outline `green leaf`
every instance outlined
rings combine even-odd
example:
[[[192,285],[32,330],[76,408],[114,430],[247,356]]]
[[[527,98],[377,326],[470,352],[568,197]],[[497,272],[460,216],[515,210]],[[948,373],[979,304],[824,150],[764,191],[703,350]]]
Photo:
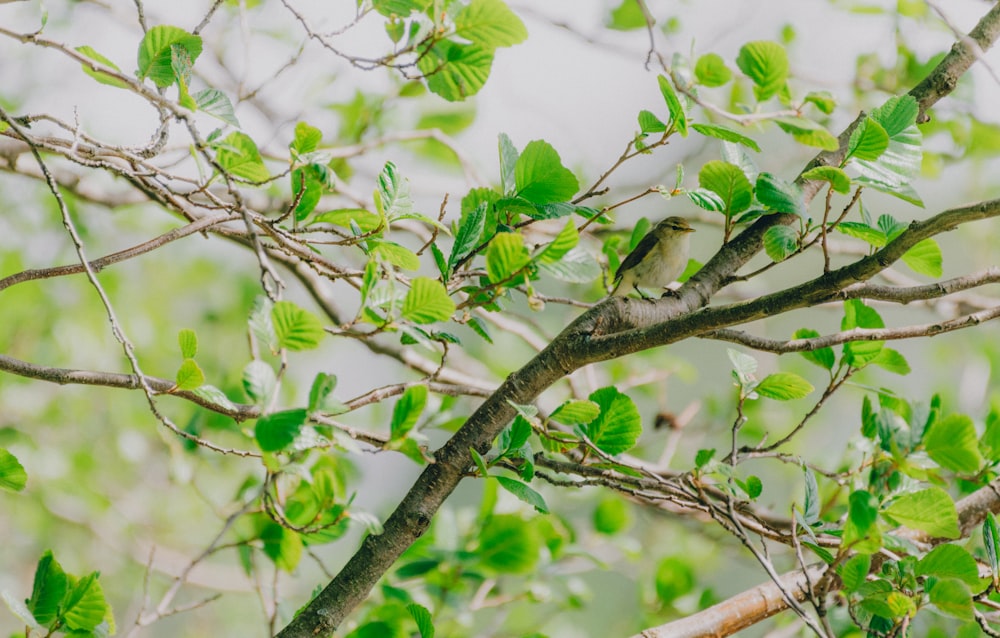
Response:
[[[587,400],[571,400],[564,403],[560,406],[551,414],[549,418],[560,423],[569,425],[591,423],[600,413],[602,407],[593,401]]]
[[[195,92],[192,96],[196,105],[198,110],[202,111],[226,123],[236,127],[240,127],[240,123],[236,117],[234,107],[231,101],[223,92],[213,88],[208,88]]]
[[[140,44],[138,52],[138,74],[139,79],[149,78],[158,86],[162,88],[168,87],[177,80],[172,65],[171,46],[178,45],[185,50],[193,63],[198,57],[202,50],[202,40],[199,36],[191,34],[181,28],[167,25],[159,25],[151,28],[145,35]]]
[[[703,188],[685,191],[685,195],[696,205],[706,210],[714,212],[724,212],[726,209],[726,202],[717,194],[713,191]]]
[[[528,485],[520,481],[502,476],[494,476],[499,485],[522,501],[532,506],[539,512],[543,514],[548,514],[549,512],[546,502],[542,496]]]
[[[994,588],[1000,583],[1000,533],[995,516],[992,512],[987,512],[983,525],[983,540],[985,549],[989,560]]]
[[[796,230],[787,226],[779,225],[770,227],[765,233],[763,238],[766,255],[776,262],[781,262],[798,250],[799,246],[799,238]]]
[[[881,547],[881,535],[876,524],[878,513],[878,502],[873,495],[863,490],[856,490],[849,497],[848,519],[844,527],[843,540],[844,545],[860,553],[870,554],[878,551]]]
[[[420,261],[418,256],[411,250],[394,242],[378,240],[371,240],[369,243],[371,253],[376,256],[394,266],[405,270],[414,271],[418,270],[420,266]]]
[[[611,11],[610,20],[607,26],[612,29],[624,31],[645,28],[647,25],[646,19],[637,0],[622,0],[621,4]]]
[[[480,530],[477,556],[482,566],[495,572],[528,574],[533,571],[543,547],[542,540],[535,527],[514,514],[492,516]]]
[[[802,101],[805,103],[810,103],[823,113],[828,115],[832,113],[836,106],[836,101],[832,94],[827,91],[808,92]]]
[[[69,587],[69,579],[49,549],[44,553],[37,564],[31,597],[27,602],[28,609],[38,623],[43,626],[49,626],[59,615],[61,605]]]
[[[646,110],[641,110],[638,116],[638,123],[640,127],[640,131],[644,134],[665,132],[668,126],[663,122],[654,114],[650,111]],[[635,0],[625,0],[634,3]]]
[[[903,262],[917,273],[931,277],[938,278],[943,274],[942,261],[942,253],[939,245],[932,237],[919,242],[902,255]]]
[[[933,576],[939,578],[955,578],[971,586],[975,586],[979,584],[978,566],[974,557],[966,550],[956,545],[948,544],[943,544],[937,546],[916,563],[916,576]]]
[[[540,267],[559,280],[570,283],[591,283],[601,275],[601,268],[592,255],[578,246],[567,252],[560,260],[552,262],[540,262]]]
[[[861,239],[873,246],[878,247],[883,247],[887,242],[886,234],[879,229],[860,222],[842,222],[835,228],[842,233],[857,238]]]
[[[176,387],[181,390],[192,390],[202,385],[205,380],[205,375],[193,358],[186,358],[182,363],[176,374]]]
[[[963,620],[971,621],[975,618],[971,592],[966,584],[956,579],[939,579],[928,591],[930,602],[946,615]]]
[[[404,300],[401,313],[403,318],[419,324],[427,324],[450,319],[456,308],[454,301],[450,298],[444,286],[437,280],[425,277],[416,277],[411,282],[411,286]]]
[[[845,302],[845,315],[841,324],[841,330],[850,330],[854,328],[880,329],[885,327],[883,320],[874,309],[866,305],[861,300],[853,299]],[[884,341],[853,341],[845,344],[844,348],[845,362],[852,367],[863,367],[877,357],[884,345]]]
[[[488,50],[515,45],[524,41],[528,36],[527,30],[519,17],[512,12],[502,0],[472,0],[469,4],[460,10],[454,19],[455,34]]]
[[[242,385],[247,395],[256,405],[265,406],[269,404],[277,385],[277,377],[272,367],[265,362],[255,358],[242,369]]]
[[[187,329],[182,329],[178,334],[178,341],[181,353],[183,358],[193,358],[197,355],[198,346],[197,335],[193,330]]]
[[[747,495],[751,500],[755,500],[762,494],[763,488],[763,484],[759,477],[752,475],[747,477],[744,488]]]
[[[579,190],[579,182],[573,173],[563,166],[556,150],[544,140],[535,140],[528,143],[517,159],[514,169],[516,195],[536,204],[543,204],[568,200]]]
[[[623,499],[612,496],[602,498],[595,509],[593,517],[593,525],[598,534],[613,535],[622,531],[628,526],[629,520],[628,506]]]
[[[884,128],[869,117],[864,119],[852,133],[848,146],[848,151],[844,161],[852,159],[872,161],[877,159],[887,150],[889,143],[889,137]]]
[[[427,403],[428,390],[427,386],[422,384],[408,387],[393,408],[390,432],[392,440],[397,440],[405,437],[415,426]]]
[[[727,355],[731,362],[734,370],[742,385],[746,385],[752,381],[758,366],[757,360],[753,357],[737,350],[731,348],[727,348]]]
[[[635,405],[630,397],[620,392],[615,387],[607,387],[594,391],[588,398],[600,407],[600,414],[582,429],[596,447],[610,455],[617,455],[630,449],[635,445],[642,430],[641,418]]]
[[[267,452],[276,452],[288,448],[299,434],[303,425],[306,421],[307,413],[306,409],[292,409],[273,413],[257,420],[255,428],[255,437],[262,451]]]
[[[669,79],[661,74],[657,78],[659,87],[667,106],[673,127],[682,137],[686,137],[688,133],[688,126],[687,117],[684,109]]]
[[[435,634],[431,613],[426,608],[419,604],[415,603],[410,603],[405,607],[417,625],[420,634],[420,638],[434,638]]]
[[[736,63],[740,70],[750,78],[755,84],[754,91],[758,101],[765,101],[778,93],[784,86],[789,73],[789,64],[786,51],[783,46],[778,43],[770,41],[754,41],[746,44],[741,48],[736,59]]]
[[[858,588],[866,582],[866,578],[871,568],[871,556],[868,554],[856,554],[841,565],[837,570],[837,572],[841,579],[845,593],[851,593],[857,591]]]
[[[803,351],[799,353],[807,360],[827,370],[832,370],[835,360],[835,355],[832,347],[824,347],[811,351]],[[821,336],[817,331],[809,329],[799,329],[793,335],[792,339],[812,339]]]
[[[305,122],[298,122],[295,127],[293,141],[289,144],[289,148],[297,154],[301,155],[315,151],[322,139],[322,130],[312,126]]]
[[[915,125],[919,111],[919,107],[914,97],[908,94],[891,98],[870,113],[869,117],[880,124],[890,138],[894,137],[903,132],[911,126]]]
[[[801,398],[806,396],[814,390],[813,386],[799,375],[792,373],[774,373],[766,377],[755,387],[755,391],[763,397],[782,401]]]
[[[129,84],[113,76],[103,72],[95,70],[85,63],[81,63],[82,69],[86,74],[100,83],[119,88],[129,88]],[[80,54],[116,71],[122,73],[121,69],[112,61],[89,46],[79,46],[74,49]]]
[[[897,351],[889,348],[883,348],[875,358],[871,360],[872,364],[877,365],[893,373],[901,375],[905,375],[911,373],[911,368],[903,355]]]
[[[979,443],[979,448],[982,454],[989,462],[994,463],[1000,460],[1000,415],[995,411],[991,411],[987,417],[985,431]]]
[[[417,66],[424,76],[430,91],[449,101],[461,101],[475,94],[483,87],[488,76],[493,62],[493,50],[473,44],[466,45],[438,39],[424,55],[418,57]]]
[[[951,497],[942,488],[932,487],[921,491],[904,494],[898,498],[886,509],[885,513],[902,524],[913,529],[925,532],[932,536],[953,539],[959,538],[958,515]]]
[[[375,10],[383,16],[405,18],[415,11],[424,12],[430,5],[433,0],[373,0],[372,5]]]
[[[0,448],[0,488],[15,492],[23,490],[27,482],[27,474],[24,468],[16,457],[5,448]]]
[[[659,600],[666,604],[670,604],[675,600],[691,592],[695,586],[695,572],[690,562],[680,557],[672,556],[663,559],[658,565],[655,576],[655,589]]]
[[[807,525],[813,525],[819,521],[820,507],[820,496],[815,474],[808,466],[803,466],[803,471],[805,486],[805,492],[803,510],[803,519]]]
[[[699,449],[696,453],[694,461],[695,463],[695,467],[700,469],[705,467],[712,459],[717,451],[713,448],[711,449]]]
[[[552,263],[557,262],[572,249],[576,247],[579,242],[579,234],[573,221],[569,219],[566,224],[553,241],[544,248],[537,258],[540,262],[547,263]]]
[[[709,87],[716,87],[721,86],[729,82],[732,77],[732,72],[726,65],[722,57],[714,53],[710,53],[700,56],[696,62],[694,71],[695,77],[700,84]]]
[[[237,410],[236,405],[217,387],[208,384],[204,384],[192,390],[192,394],[205,400],[210,403],[228,410]]]
[[[802,179],[807,180],[825,181],[831,184],[831,188],[836,192],[844,194],[849,193],[851,183],[850,178],[843,169],[831,166],[817,166],[805,172],[801,175]]]
[[[74,632],[92,632],[105,620],[105,616],[109,613],[109,607],[98,579],[100,573],[94,572],[77,581],[68,594],[63,604],[61,617],[66,627]]]
[[[517,189],[515,178],[516,167],[519,159],[519,153],[510,138],[504,133],[500,133],[498,137],[498,147],[500,162],[501,185],[505,196],[513,196]]]
[[[279,301],[274,304],[271,315],[277,339],[278,347],[296,351],[312,349],[318,346],[325,334],[322,322],[317,316],[289,301]]]
[[[393,162],[386,162],[377,179],[377,192],[378,196],[376,204],[381,206],[380,210],[390,220],[412,213],[413,204],[409,191],[409,186],[407,180],[399,174]]]
[[[837,150],[839,146],[839,140],[823,126],[809,119],[802,117],[783,116],[772,119],[776,125],[785,132],[791,134],[798,143],[831,151]]]
[[[784,213],[793,213],[801,216],[805,211],[804,199],[801,191],[798,186],[766,172],[758,174],[755,193],[758,201],[769,208]]]
[[[940,466],[960,474],[972,475],[978,472],[983,461],[978,448],[978,438],[972,418],[962,414],[953,414],[934,421],[924,436],[923,443],[928,455]]]
[[[760,148],[756,141],[742,134],[727,127],[719,125],[694,123],[691,128],[704,136],[740,144],[748,147],[760,153]]]
[[[530,263],[531,257],[524,243],[523,237],[518,233],[498,233],[491,241],[486,252],[486,267],[490,282],[495,284],[509,280],[523,268]]]
[[[484,202],[475,208],[466,216],[457,230],[448,261],[448,268],[450,272],[462,260],[472,252],[480,243],[485,226],[487,204]]]
[[[336,375],[319,372],[315,377],[311,386],[309,396],[308,413],[319,412],[330,414],[340,414],[349,411],[348,407],[339,401],[332,395],[337,383]]]
[[[294,571],[301,559],[303,551],[303,543],[300,535],[293,530],[284,528],[276,523],[269,521],[260,532],[260,539],[263,543],[263,551],[274,563],[276,567],[290,573]]]
[[[296,221],[302,221],[313,211],[321,199],[324,189],[324,184],[315,165],[311,164],[306,166],[293,169],[290,176],[293,197],[297,199],[294,211]]]
[[[723,212],[729,217],[745,210],[749,207],[753,199],[752,186],[743,171],[736,165],[718,160],[713,160],[706,163],[699,172],[699,187],[715,192],[722,200],[724,204]]]
[[[383,223],[382,217],[369,211],[362,209],[338,209],[321,213],[317,215],[313,218],[312,223],[329,223],[350,228],[353,222],[365,233],[376,231]]]
[[[262,182],[269,179],[270,175],[265,166],[255,143],[249,136],[239,132],[233,132],[216,145],[216,161],[226,172],[234,176],[243,178],[253,182]]]

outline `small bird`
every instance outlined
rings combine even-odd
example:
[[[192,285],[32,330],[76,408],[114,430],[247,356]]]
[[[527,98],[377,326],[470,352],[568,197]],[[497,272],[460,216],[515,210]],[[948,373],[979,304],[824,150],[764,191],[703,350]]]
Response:
[[[663,290],[683,272],[688,262],[689,246],[689,234],[695,231],[683,217],[671,216],[657,223],[640,241],[619,266],[614,276],[615,287],[611,294],[618,296],[626,296],[634,289],[644,299],[651,299],[640,287]]]

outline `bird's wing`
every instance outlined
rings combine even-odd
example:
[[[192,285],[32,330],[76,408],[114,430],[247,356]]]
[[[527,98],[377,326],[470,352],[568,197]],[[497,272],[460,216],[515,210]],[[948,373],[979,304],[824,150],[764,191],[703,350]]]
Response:
[[[650,251],[654,248],[657,243],[656,235],[651,231],[644,236],[637,245],[627,256],[615,272],[614,281],[619,281],[626,270],[636,267]]]

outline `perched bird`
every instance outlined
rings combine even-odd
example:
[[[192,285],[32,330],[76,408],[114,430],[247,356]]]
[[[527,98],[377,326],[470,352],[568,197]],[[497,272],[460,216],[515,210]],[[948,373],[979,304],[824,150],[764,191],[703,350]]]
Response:
[[[694,230],[683,217],[672,216],[658,222],[640,241],[635,248],[628,254],[615,273],[614,278],[615,287],[611,295],[626,296],[634,289],[644,299],[651,299],[641,288],[663,290],[683,272],[688,262],[689,246],[689,236]]]

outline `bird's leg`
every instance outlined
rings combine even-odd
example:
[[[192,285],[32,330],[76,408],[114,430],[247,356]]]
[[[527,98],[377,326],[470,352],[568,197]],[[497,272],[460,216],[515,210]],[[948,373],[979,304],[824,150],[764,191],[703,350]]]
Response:
[[[639,287],[634,285],[633,287],[636,292],[638,292],[641,298],[648,301],[654,301],[654,299],[648,295],[643,292]]]

